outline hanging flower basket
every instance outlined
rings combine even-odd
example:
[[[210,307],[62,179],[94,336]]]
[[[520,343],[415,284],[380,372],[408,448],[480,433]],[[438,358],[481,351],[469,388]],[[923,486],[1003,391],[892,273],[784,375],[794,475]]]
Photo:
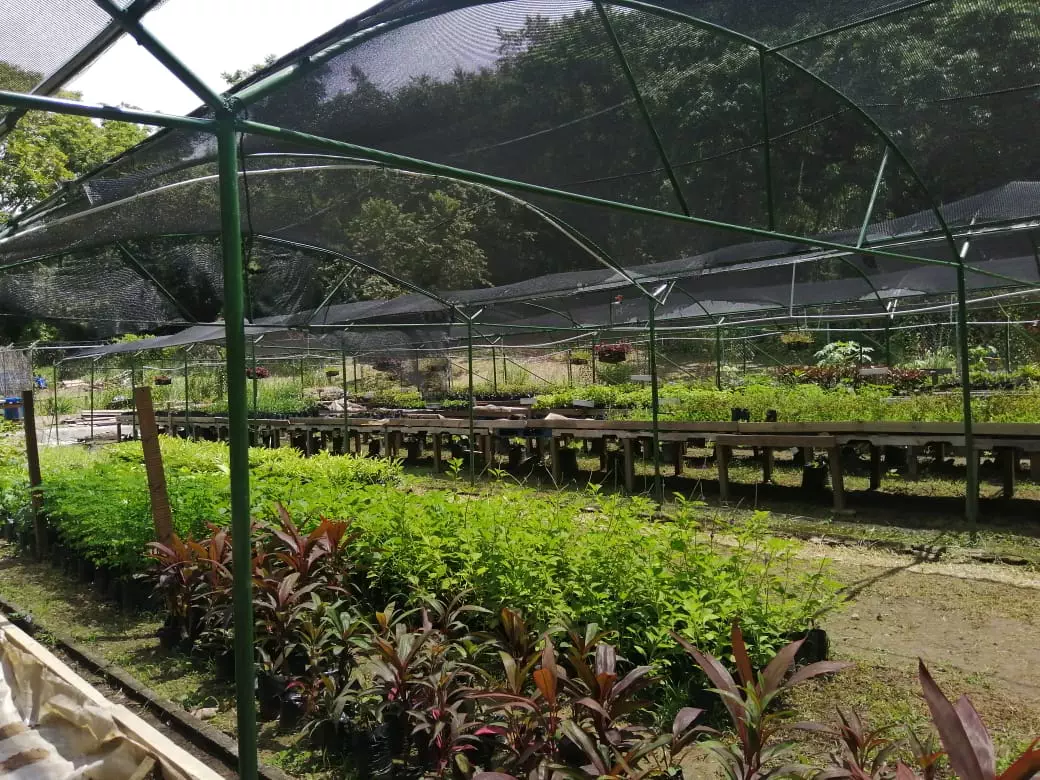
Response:
[[[254,369],[250,367],[246,369],[246,377],[250,379],[262,379],[270,377],[270,372],[266,367],[258,366]]]
[[[154,379],[154,385],[159,386],[167,386],[172,384],[172,378],[167,375],[157,375]]]
[[[810,331],[794,330],[785,332],[780,335],[780,339],[782,343],[790,348],[795,349],[801,348],[814,344],[814,339],[813,335]]]
[[[596,347],[596,353],[597,357],[602,363],[617,364],[626,361],[628,355],[632,350],[631,344],[622,342],[610,344],[602,344]]]

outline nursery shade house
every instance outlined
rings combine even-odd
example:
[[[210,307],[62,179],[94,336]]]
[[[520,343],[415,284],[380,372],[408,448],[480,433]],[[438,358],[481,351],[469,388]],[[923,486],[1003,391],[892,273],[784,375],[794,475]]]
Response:
[[[160,127],[152,137],[0,226],[0,301],[5,315],[88,323],[99,335],[184,328],[165,345],[220,338],[227,348],[235,559],[248,559],[247,338],[308,327],[342,350],[363,351],[375,344],[425,349],[487,337],[509,341],[649,327],[727,321],[792,317],[809,307],[884,316],[915,301],[952,300],[965,369],[968,305],[994,295],[1027,295],[1040,283],[1040,158],[1034,146],[1040,106],[1040,6],[1030,0],[713,1],[709,0],[509,0],[498,2],[391,0],[345,22],[223,94],[201,81],[147,29],[151,0],[16,0],[0,7],[0,133],[12,130],[27,111],[54,111]],[[187,117],[87,105],[53,96],[121,34],[129,34],[198,96],[202,106]],[[256,776],[249,570],[235,567],[241,776]],[[977,484],[969,465],[968,514],[973,517]],[[965,437],[971,441],[970,397],[965,384]]]

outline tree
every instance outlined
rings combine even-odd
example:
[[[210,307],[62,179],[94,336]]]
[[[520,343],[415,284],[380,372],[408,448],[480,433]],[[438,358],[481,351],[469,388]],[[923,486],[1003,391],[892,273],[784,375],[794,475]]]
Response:
[[[83,174],[145,139],[148,133],[139,125],[113,121],[96,122],[90,118],[31,111],[22,116],[15,128],[0,141],[0,224],[7,222],[11,217],[49,195],[63,182]],[[0,62],[0,88],[22,90],[30,88],[38,82],[38,75]],[[80,99],[80,94],[64,92],[60,96],[71,99]]]
[[[230,87],[252,75],[268,67],[277,60],[277,56],[273,54],[268,54],[261,63],[254,64],[248,68],[231,71],[221,72],[221,79],[226,82]]]

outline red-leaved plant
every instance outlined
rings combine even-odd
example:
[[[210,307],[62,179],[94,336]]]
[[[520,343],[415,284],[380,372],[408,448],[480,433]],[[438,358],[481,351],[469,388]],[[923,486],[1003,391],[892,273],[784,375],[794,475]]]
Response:
[[[786,713],[768,711],[776,697],[796,686],[818,676],[842,670],[851,664],[840,662],[821,661],[798,669],[785,681],[785,677],[795,662],[795,658],[804,640],[793,642],[782,648],[763,670],[755,674],[739,625],[734,623],[731,632],[731,643],[739,679],[739,684],[718,659],[700,651],[675,632],[671,635],[695,661],[714,685],[728,712],[738,739],[731,745],[715,739],[702,744],[719,761],[729,780],[767,780],[772,777],[798,773],[801,767],[781,763],[791,744],[775,742],[774,737]]]
[[[967,696],[963,695],[954,703],[947,699],[930,674],[923,661],[919,661],[919,677],[927,705],[952,769],[963,780],[1028,780],[1040,772],[1040,737],[1036,740],[1001,773],[997,774],[996,754],[992,740],[978,713]],[[920,776],[900,762],[897,766],[896,780],[920,780]]]

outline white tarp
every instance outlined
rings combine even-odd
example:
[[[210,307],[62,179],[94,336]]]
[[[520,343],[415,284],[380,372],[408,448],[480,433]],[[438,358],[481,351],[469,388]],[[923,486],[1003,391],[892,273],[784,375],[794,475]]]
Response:
[[[164,780],[217,780],[219,776],[121,705],[111,703],[42,646],[0,615],[0,777],[12,780],[135,780],[154,777]]]

